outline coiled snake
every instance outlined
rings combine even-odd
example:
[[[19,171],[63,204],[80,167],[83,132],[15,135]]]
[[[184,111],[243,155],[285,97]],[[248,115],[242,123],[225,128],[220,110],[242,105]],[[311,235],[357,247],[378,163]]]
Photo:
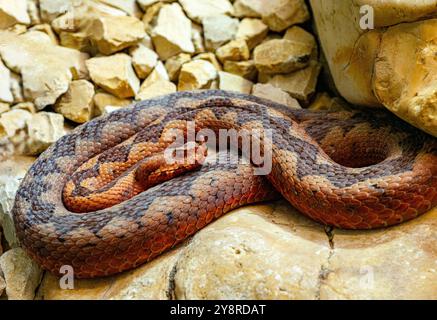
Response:
[[[88,122],[63,137],[42,154],[32,166],[23,180],[16,196],[13,212],[17,233],[21,244],[34,259],[46,269],[58,274],[62,265],[71,265],[78,278],[110,275],[140,265],[179,243],[224,213],[246,204],[273,199],[278,192],[302,213],[323,224],[350,229],[367,229],[389,226],[414,218],[437,205],[437,140],[382,111],[323,113],[289,109],[281,105],[252,96],[220,91],[179,92],[178,93],[142,102]],[[268,129],[272,131],[271,139],[259,139],[262,145],[271,147],[272,168],[265,178],[254,174],[255,166],[227,161],[198,165],[165,166],[162,162],[162,153],[169,145],[169,140],[164,138],[168,129],[181,127],[193,120],[197,130],[204,128],[246,130],[256,129],[258,133]],[[228,157],[220,150],[219,157]]]

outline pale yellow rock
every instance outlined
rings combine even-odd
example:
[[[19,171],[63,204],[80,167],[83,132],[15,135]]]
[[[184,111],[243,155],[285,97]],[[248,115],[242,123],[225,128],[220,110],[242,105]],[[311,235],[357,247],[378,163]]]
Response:
[[[242,61],[250,59],[250,51],[248,45],[244,39],[237,39],[239,40],[234,40],[221,47],[216,50],[216,55],[219,60],[223,63],[226,61]]]
[[[419,22],[401,24],[389,28],[382,36],[379,52],[375,61],[374,84],[374,91],[379,101],[391,111],[401,118],[437,137],[437,79],[436,75],[437,71],[437,19],[432,19]]]
[[[19,109],[25,110],[31,113],[36,113],[37,111],[37,110],[35,106],[32,102],[23,102],[16,104],[11,108],[12,110]]]
[[[63,14],[72,9],[75,3],[80,4],[82,3],[77,0],[39,0],[39,6],[41,15],[41,19],[46,22],[50,22],[59,16]]]
[[[207,89],[211,87],[212,82],[216,79],[218,74],[216,69],[213,64],[207,61],[199,59],[186,63],[183,65],[180,73],[178,87],[178,91],[184,91],[200,89]]]
[[[90,34],[91,40],[101,53],[108,55],[115,53],[135,44],[145,36],[145,32],[143,23],[135,17],[123,16],[108,16],[106,17],[102,17],[95,19],[91,27],[92,28],[91,35]]]
[[[54,104],[58,97],[67,91],[70,83],[74,79],[78,79],[87,78],[88,72],[84,62],[88,56],[84,53],[71,49],[53,45],[49,36],[44,33],[36,31],[32,31],[21,35],[17,35],[6,32],[0,32],[0,54],[5,64],[13,71],[21,74],[23,85],[23,94],[26,99],[35,103],[36,107],[40,110],[49,105]]]
[[[12,72],[11,75],[10,80],[10,84],[11,92],[13,96],[13,103],[19,103],[24,101],[24,96],[22,86],[22,81],[21,76],[17,74]]]
[[[249,49],[253,49],[264,40],[268,33],[268,27],[260,19],[246,18],[240,22],[236,35],[236,38],[246,40]]]
[[[120,53],[106,57],[97,57],[86,60],[86,64],[89,70],[91,79],[98,86],[120,98],[125,98],[134,97],[138,91],[140,84],[131,63],[131,57],[124,53]]]
[[[253,60],[250,60],[246,61],[225,61],[224,66],[224,71],[234,74],[238,75],[252,81],[255,81],[257,77],[258,73],[258,71]]]
[[[185,15],[180,5],[176,3],[163,6],[159,13],[156,24],[152,31],[152,39],[156,50],[161,60],[165,60],[173,56],[183,52],[188,53],[194,53],[195,49],[192,40],[192,31],[191,22]]]
[[[250,94],[252,89],[253,83],[250,81],[242,77],[226,72],[220,71],[219,74],[219,89],[223,90],[234,91],[247,94]]]
[[[237,17],[243,18],[247,17],[260,18],[263,6],[267,5],[267,0],[235,0],[233,4],[234,10],[234,15]]]
[[[51,112],[38,112],[40,113],[33,114],[31,118],[27,120],[27,129],[29,138],[28,138],[25,152],[27,156],[28,155],[38,155],[59,139],[65,134],[64,127],[64,119],[62,115]]]
[[[0,114],[6,112],[10,110],[10,104],[6,103],[0,102]]]
[[[341,98],[336,98],[338,97],[332,98],[328,93],[324,92],[320,92],[322,93],[317,93],[317,94],[314,100],[308,108],[308,110],[319,111],[328,111],[332,112],[348,110],[350,108],[349,107],[345,101]]]
[[[3,63],[1,59],[0,60],[0,102],[5,102],[12,103],[14,99],[11,90],[11,80],[10,71]]]
[[[226,15],[222,14],[217,14],[210,16],[203,18],[204,35],[205,41],[205,46],[209,51],[213,51],[229,41],[234,39],[237,32],[239,23],[238,19],[232,18]]]
[[[27,0],[27,12],[29,16],[31,24],[32,25],[37,25],[41,24],[41,19],[39,9],[39,0]]]
[[[86,32],[70,32],[60,31],[59,35],[60,43],[62,46],[74,49],[85,52],[93,52],[92,44],[91,43],[89,36]]]
[[[178,0],[137,0],[137,2],[141,8],[145,11],[151,6],[157,3],[169,3],[177,1]]]
[[[317,43],[314,36],[313,35],[302,28],[297,26],[293,26],[286,31],[283,38],[284,39],[295,42],[296,43],[302,43],[307,45],[313,48],[312,56],[311,58],[315,60],[319,59],[318,58],[318,52]]]
[[[11,212],[15,199],[15,195],[22,180],[31,164],[35,161],[35,157],[13,156],[0,162],[0,224],[2,227],[4,237],[10,247],[14,247],[18,246],[18,240],[16,236],[15,229]]]
[[[93,100],[95,106],[94,110],[95,112],[95,116],[99,116],[103,114],[104,114],[105,108],[109,106],[118,107],[123,107],[127,106],[131,104],[131,100],[127,99],[121,99],[111,94],[104,92],[97,92],[94,96]]]
[[[11,110],[0,115],[0,137],[6,136],[7,137],[12,137],[16,134],[18,130],[26,129],[26,121],[32,117],[32,114],[28,111],[20,109]]]
[[[204,60],[209,62],[213,64],[217,71],[221,71],[222,69],[222,67],[215,54],[210,52],[205,52],[207,53],[202,53],[193,57],[193,60]]]
[[[6,287],[6,283],[2,276],[0,274],[0,297],[2,296],[4,291]],[[0,252],[0,256],[1,254],[3,252]]]
[[[164,65],[161,61],[158,61],[158,62],[151,74],[147,77],[141,85],[144,86],[148,86],[159,80],[170,81],[169,76],[166,69]]]
[[[271,30],[276,32],[280,32],[295,24],[303,23],[309,19],[310,15],[307,7],[304,0],[272,0],[270,5],[267,8],[262,14],[262,18],[263,22],[267,24]]]
[[[58,45],[58,39],[52,28],[49,24],[38,24],[29,29],[29,31],[38,31],[42,32],[46,34],[50,37],[51,41],[54,45]]]
[[[199,23],[203,23],[205,18],[216,15],[229,15],[233,13],[233,8],[231,3],[227,0],[219,0],[221,1],[213,0],[179,0],[179,1],[190,18],[195,21]]]
[[[97,0],[100,2],[114,8],[121,10],[125,12],[130,16],[141,18],[142,14],[142,13],[138,5],[136,0]]]
[[[35,291],[41,281],[42,271],[38,265],[20,248],[14,248],[9,250],[0,256],[0,268],[3,273],[6,284],[6,294],[9,300],[33,300],[35,295]]]
[[[307,67],[314,47],[305,43],[295,42],[284,39],[275,39],[263,43],[255,48],[254,53],[254,58],[255,64],[259,72],[267,74],[281,74],[288,73]]]
[[[10,32],[11,32],[18,35],[22,34],[27,32],[27,26],[22,24],[16,24],[4,30]]]
[[[56,103],[54,107],[55,111],[61,114],[66,118],[74,122],[79,123],[83,123],[91,120],[94,113],[94,106],[93,97],[95,93],[94,85],[90,82],[86,80],[78,80],[76,81],[72,81],[68,90]]]
[[[175,82],[177,81],[179,77],[180,71],[183,65],[191,60],[191,56],[188,54],[182,53],[180,54],[172,57],[168,59],[165,63],[165,67],[169,76],[170,80]]]
[[[206,51],[204,43],[203,31],[203,27],[202,26],[195,23],[192,23],[192,40],[195,50],[194,54],[198,54],[203,53]]]
[[[160,10],[164,7],[165,3],[160,1],[154,4],[147,8],[143,17],[142,20],[145,27],[146,32],[150,35],[151,34],[153,29],[156,25],[158,17]]]
[[[176,92],[177,88],[175,84],[169,81],[163,80],[159,80],[149,84],[146,83],[146,86],[141,86],[139,91],[136,97],[136,100],[145,100],[172,93]]]
[[[302,109],[298,101],[290,96],[287,92],[275,87],[270,84],[259,84],[254,85],[252,89],[252,94],[261,98],[267,99],[287,106],[292,109]]]
[[[137,45],[130,48],[129,52],[132,57],[132,64],[137,75],[139,79],[144,79],[152,72],[158,61],[158,55],[154,51],[143,45]]]
[[[0,0],[0,29],[6,29],[16,24],[22,24],[27,25],[31,23],[30,18],[27,11],[27,0],[13,0],[15,1],[7,0]]]
[[[318,78],[321,68],[320,64],[314,61],[311,61],[309,66],[301,70],[288,74],[280,74],[269,77],[268,82],[274,86],[279,88],[287,92],[294,98],[304,103],[308,102],[310,98],[315,92]]]

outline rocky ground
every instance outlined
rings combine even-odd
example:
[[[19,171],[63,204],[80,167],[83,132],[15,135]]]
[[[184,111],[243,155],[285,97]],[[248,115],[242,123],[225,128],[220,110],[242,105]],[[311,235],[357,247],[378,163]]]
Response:
[[[31,261],[18,244],[10,214],[14,196],[20,181],[38,154],[77,125],[140,100],[178,91],[215,88],[250,93],[282,103],[292,108],[331,109],[343,108],[344,102],[323,92],[317,92],[319,74],[322,68],[317,41],[311,31],[310,11],[304,0],[65,0],[0,0],[0,160],[0,267],[0,296],[5,299],[170,299],[235,298],[254,299],[437,298],[437,252],[433,244],[437,239],[437,210],[398,227],[368,232],[351,232],[328,230],[304,217],[283,201],[244,208],[233,212],[202,230],[187,242],[152,262],[130,272],[104,279],[75,281],[75,290],[60,289],[59,279],[43,271]]]

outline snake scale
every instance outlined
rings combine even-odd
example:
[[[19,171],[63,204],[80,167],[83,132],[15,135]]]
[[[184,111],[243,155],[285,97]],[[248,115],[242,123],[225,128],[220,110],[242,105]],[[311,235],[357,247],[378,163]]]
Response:
[[[143,101],[83,124],[57,141],[36,160],[21,183],[13,206],[13,215],[19,240],[28,253],[45,269],[58,274],[62,265],[71,265],[77,278],[86,278],[110,275],[136,267],[179,243],[221,215],[243,205],[276,198],[280,194],[302,213],[323,224],[348,229],[369,229],[394,225],[414,218],[437,205],[437,140],[383,111],[345,111],[332,113],[290,109],[279,104],[253,96],[215,90],[180,92],[151,100]],[[271,140],[260,139],[263,146],[271,146],[272,169],[265,177],[254,174],[255,165],[223,161],[180,169],[162,167],[161,156],[169,141],[162,138],[168,128],[181,126],[194,119],[197,131],[201,128],[247,130],[272,130]],[[226,152],[219,151],[217,156],[227,158]]]

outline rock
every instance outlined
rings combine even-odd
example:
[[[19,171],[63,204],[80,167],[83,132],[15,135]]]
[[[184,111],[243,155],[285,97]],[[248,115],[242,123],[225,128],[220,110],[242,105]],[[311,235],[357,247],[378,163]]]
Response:
[[[120,53],[106,57],[95,57],[87,60],[86,64],[90,72],[90,76],[94,83],[110,93],[111,93],[120,98],[125,98],[134,97],[138,91],[140,84],[131,63],[131,57],[124,53]]]
[[[31,23],[31,25],[37,25],[41,24],[41,19],[39,9],[39,0],[27,0],[27,12],[29,16]]]
[[[86,80],[79,80],[71,82],[69,90],[57,101],[54,107],[55,111],[61,114],[66,118],[74,122],[79,123],[84,123],[92,119],[94,112],[94,108],[93,97],[95,93],[94,86],[92,83]]]
[[[0,101],[3,102],[7,102],[11,103],[14,99],[11,90],[11,86],[10,81],[11,83],[10,75],[10,71],[2,62],[0,58]]]
[[[0,297],[2,296],[4,291],[6,287],[6,283],[2,276],[0,274]]]
[[[205,41],[205,46],[208,50],[213,51],[224,44],[233,39],[234,39],[238,29],[238,19],[235,19],[223,14],[216,14],[216,15],[205,17],[203,20],[204,33]]]
[[[318,58],[318,50],[316,41],[314,36],[310,33],[305,30],[304,29],[297,26],[293,26],[286,31],[283,38],[284,39],[295,42],[296,43],[300,43],[308,46],[313,48],[312,56],[311,58],[315,60],[319,59]]]
[[[54,104],[58,97],[67,91],[70,83],[74,79],[79,79],[87,77],[87,70],[85,66],[86,54],[71,49],[53,45],[50,38],[42,32],[33,31],[22,35],[17,35],[7,32],[0,32],[0,54],[5,64],[13,71],[21,74],[23,83],[24,95],[27,100],[34,102],[39,111],[48,105]]]
[[[234,7],[234,15],[241,18],[248,17],[259,18],[261,17],[261,13],[263,6],[267,5],[267,0],[235,0],[233,5]]]
[[[1,114],[10,110],[10,105],[7,103],[0,102],[0,114]]]
[[[187,63],[183,65],[180,73],[178,87],[178,91],[184,91],[200,89],[205,89],[210,88],[211,84],[217,77],[217,71],[213,64],[207,61],[198,59]]]
[[[195,50],[195,54],[203,53],[206,51],[204,43],[203,30],[202,26],[198,25],[199,24],[192,23],[192,40]]]
[[[10,83],[11,92],[13,96],[13,103],[19,103],[24,101],[24,98],[22,86],[22,80],[20,76],[18,74],[11,72]]]
[[[314,61],[311,61],[309,66],[304,69],[288,74],[280,74],[269,77],[270,78],[266,81],[270,84],[283,90],[287,92],[294,98],[304,103],[308,103],[311,96],[315,93],[317,82],[318,76],[320,72],[321,68],[320,64]]]
[[[314,48],[304,43],[295,42],[284,39],[275,39],[273,40],[267,41],[255,48],[254,53],[254,60],[256,66],[260,73],[270,74],[289,73],[303,68],[307,66],[311,57],[312,52]]]
[[[374,92],[379,101],[388,109],[409,123],[437,137],[437,80],[435,76],[437,72],[437,19],[421,21],[422,22],[401,24],[389,28],[382,36],[378,54],[375,60],[375,66],[373,78],[374,84]]]
[[[164,64],[160,61],[159,61],[152,72],[141,85],[144,87],[148,86],[159,80],[170,81],[169,76],[166,69],[165,68]]]
[[[145,11],[151,6],[158,3],[169,3],[177,1],[175,0],[137,0],[137,2],[141,8]]]
[[[247,61],[225,61],[224,66],[224,71],[234,74],[238,75],[254,82],[257,77],[258,73],[258,71],[253,60],[249,60]]]
[[[135,44],[145,36],[144,26],[142,22],[135,17],[123,16],[109,16],[105,17],[100,17],[94,20],[92,25],[91,40],[102,54],[109,55],[122,50]]]
[[[64,120],[63,116],[52,112],[38,112],[40,113],[33,114],[31,118],[27,120],[27,128],[29,139],[28,137],[25,154],[28,155],[38,155],[47,149],[51,145],[59,139],[65,134],[64,127]]]
[[[191,19],[199,23],[203,23],[205,18],[212,16],[219,15],[227,15],[233,13],[233,8],[231,4],[228,0],[222,0],[218,1],[214,0],[179,0],[185,11]]]
[[[27,0],[16,0],[12,1],[8,0],[0,0],[0,30],[8,28],[16,24],[22,24],[27,25],[31,23],[30,18],[27,11]]]
[[[136,100],[145,100],[164,95],[176,92],[177,88],[175,84],[169,81],[163,80],[157,80],[159,81],[155,81],[152,83],[145,83],[146,85],[142,85],[136,97]]]
[[[165,67],[169,76],[170,80],[175,82],[177,81],[179,77],[180,71],[183,65],[191,60],[191,56],[188,54],[182,53],[180,54],[172,57],[167,60],[165,64]]]
[[[268,33],[268,27],[260,19],[244,18],[240,23],[237,31],[236,38],[246,40],[248,46],[250,50],[254,48],[264,40]]]
[[[48,35],[51,40],[52,44],[56,45],[60,44],[58,42],[58,38],[49,24],[38,24],[29,29],[29,31],[37,31],[42,32]]]
[[[129,51],[132,58],[132,64],[137,75],[141,79],[145,79],[153,70],[158,61],[158,55],[154,51],[147,47],[143,45],[137,45],[133,47]]]
[[[143,15],[138,5],[136,0],[100,0],[98,1],[109,6],[123,11],[129,15],[135,17],[139,18]]]
[[[284,30],[293,25],[305,22],[310,18],[309,12],[304,0],[272,0],[272,2],[266,9],[262,14],[262,19],[264,23],[268,25],[271,30],[276,32],[280,32]]]
[[[2,227],[4,237],[10,247],[16,247],[19,243],[15,233],[15,229],[11,212],[15,199],[15,195],[21,181],[24,177],[28,169],[35,160],[35,157],[12,156],[0,163],[0,224]]]
[[[131,104],[131,100],[127,99],[121,99],[111,94],[103,92],[99,92],[95,94],[93,99],[95,107],[94,112],[95,110],[95,116],[99,116],[105,113],[105,108],[109,106],[118,107],[123,107],[127,106]]]
[[[159,13],[156,25],[152,31],[152,39],[157,52],[161,59],[165,61],[167,59],[182,52],[187,53],[194,53],[195,49],[192,40],[192,31],[191,22],[185,15],[180,5],[176,3],[163,6]]]
[[[33,300],[35,295],[35,291],[41,281],[42,271],[38,265],[29,258],[22,248],[14,248],[4,253],[0,258],[0,268],[3,272],[6,284],[6,293],[9,300]]]
[[[325,92],[320,92],[322,93],[317,93],[317,94],[314,100],[308,108],[309,110],[318,111],[326,111],[335,112],[340,111],[351,110],[348,104],[341,98],[336,97],[332,98],[329,94]]]
[[[18,109],[12,110],[1,114],[0,119],[0,136],[5,136],[10,138],[15,136],[18,131],[26,128],[26,121],[32,117],[32,115],[30,112],[23,110]]]
[[[219,74],[219,89],[239,92],[247,94],[250,94],[252,89],[253,83],[250,81],[242,77],[226,72],[220,71]]]
[[[24,110],[34,114],[38,111],[37,110],[35,106],[32,102],[22,102],[17,104],[12,107],[13,110],[18,109]]]
[[[223,63],[226,61],[242,61],[250,59],[250,53],[249,48],[245,40],[240,39],[238,40],[234,40],[221,47],[216,50],[216,54],[219,60]]]
[[[50,22],[59,16],[65,13],[73,8],[74,2],[76,0],[39,0],[39,5],[41,17],[42,20],[46,22]]]
[[[157,23],[158,16],[160,11],[164,6],[164,2],[160,1],[152,5],[145,10],[145,13],[142,19],[146,31],[148,35],[152,34],[153,30]]]
[[[197,56],[193,57],[193,60],[202,60],[210,62],[212,64],[213,64],[217,71],[221,71],[222,69],[222,67],[215,54],[210,52],[205,52],[207,53],[203,53],[196,55]]]
[[[287,92],[275,87],[270,84],[255,84],[252,89],[252,94],[261,98],[267,99],[287,106],[293,109],[302,109],[298,101],[290,96]]]

